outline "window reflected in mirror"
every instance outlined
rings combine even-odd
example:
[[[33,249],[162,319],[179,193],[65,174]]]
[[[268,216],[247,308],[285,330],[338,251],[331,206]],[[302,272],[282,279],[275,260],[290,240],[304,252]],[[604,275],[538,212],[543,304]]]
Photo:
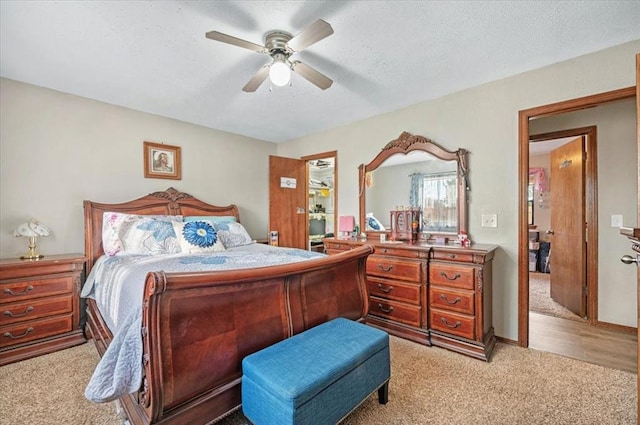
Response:
[[[417,195],[416,204],[422,211],[422,230],[426,232],[456,232],[458,227],[457,216],[458,218],[457,201],[458,197],[457,188],[457,172],[453,172],[434,174],[416,174],[412,176],[412,184],[411,193]]]

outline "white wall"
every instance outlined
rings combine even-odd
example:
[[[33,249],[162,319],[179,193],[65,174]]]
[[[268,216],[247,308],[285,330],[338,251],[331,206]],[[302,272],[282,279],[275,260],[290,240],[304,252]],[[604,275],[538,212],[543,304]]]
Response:
[[[340,215],[358,215],[358,180],[357,165],[370,161],[388,141],[395,139],[404,131],[428,137],[449,150],[463,147],[469,150],[470,183],[469,230],[472,239],[477,242],[498,244],[500,248],[494,260],[494,273],[493,322],[496,334],[517,341],[518,311],[517,247],[518,243],[518,111],[524,109],[635,85],[635,54],[640,51],[640,40],[537,70],[456,93],[434,100],[278,145],[278,155],[296,157],[318,152],[338,150],[338,166],[340,177],[338,190]],[[630,305],[636,294],[626,293],[628,303],[616,313],[615,323],[631,325],[635,320],[635,309]],[[496,213],[498,217],[498,228],[482,228],[479,223],[482,213]],[[601,312],[602,318],[615,319],[609,312]]]
[[[6,79],[0,79],[0,257],[14,257],[27,251],[27,240],[12,237],[13,228],[34,216],[50,227],[52,236],[38,239],[39,252],[46,254],[84,252],[83,219],[83,199],[107,203],[127,201],[172,186],[210,203],[218,205],[238,204],[242,221],[253,238],[266,238],[268,211],[268,155],[277,152],[274,144],[136,111]],[[148,179],[143,177],[143,141],[159,142],[181,147],[182,161],[182,180]]]

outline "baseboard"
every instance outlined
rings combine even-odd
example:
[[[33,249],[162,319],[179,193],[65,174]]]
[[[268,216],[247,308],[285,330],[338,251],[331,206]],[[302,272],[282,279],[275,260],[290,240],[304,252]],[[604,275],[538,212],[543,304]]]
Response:
[[[496,336],[497,341],[503,343],[510,345],[519,346],[518,341],[504,337],[498,336]]]
[[[605,322],[598,321],[595,325],[596,327],[625,333],[634,334],[638,332],[638,328],[634,327],[617,324]]]

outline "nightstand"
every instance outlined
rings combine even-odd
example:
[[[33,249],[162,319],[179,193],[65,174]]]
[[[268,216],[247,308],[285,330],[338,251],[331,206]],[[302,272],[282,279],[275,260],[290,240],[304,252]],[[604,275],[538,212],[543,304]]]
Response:
[[[80,325],[80,288],[84,274],[85,258],[82,254],[49,255],[39,260],[0,259],[0,366],[81,344],[86,341]]]

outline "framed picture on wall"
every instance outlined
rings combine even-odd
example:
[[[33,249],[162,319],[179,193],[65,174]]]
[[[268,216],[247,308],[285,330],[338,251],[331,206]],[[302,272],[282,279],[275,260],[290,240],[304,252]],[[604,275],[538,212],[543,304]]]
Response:
[[[181,180],[181,162],[180,147],[144,141],[143,145],[144,153],[144,178],[156,178]]]

